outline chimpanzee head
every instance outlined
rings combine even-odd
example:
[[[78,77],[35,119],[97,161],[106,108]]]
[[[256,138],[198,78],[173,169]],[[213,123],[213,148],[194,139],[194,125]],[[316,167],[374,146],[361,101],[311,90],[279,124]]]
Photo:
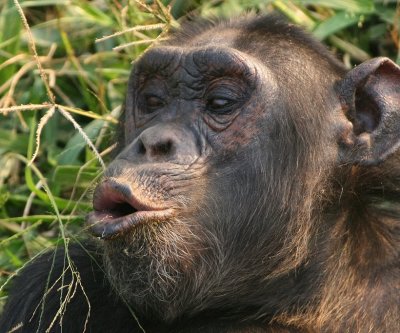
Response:
[[[169,320],[183,312],[187,315],[205,308],[210,309],[232,302],[236,310],[257,305],[276,278],[286,276],[306,263],[312,254],[325,225],[331,204],[337,205],[340,195],[336,189],[338,176],[351,171],[351,166],[376,164],[387,158],[399,146],[400,128],[400,70],[393,62],[385,58],[374,59],[348,72],[324,47],[298,28],[285,23],[274,17],[249,17],[237,20],[216,22],[193,22],[185,24],[166,41],[151,48],[134,65],[128,87],[124,113],[122,150],[108,168],[94,195],[94,212],[89,215],[87,223],[94,235],[103,239],[109,280],[128,303],[136,304],[136,309]]]

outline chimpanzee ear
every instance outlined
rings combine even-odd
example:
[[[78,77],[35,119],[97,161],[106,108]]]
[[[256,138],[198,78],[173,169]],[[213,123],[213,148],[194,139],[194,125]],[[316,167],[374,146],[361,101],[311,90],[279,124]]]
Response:
[[[352,130],[345,134],[346,138],[342,141],[343,157],[347,155],[347,162],[362,164],[374,164],[383,160],[400,147],[400,67],[387,58],[379,57],[365,62],[348,72],[344,79],[339,84],[339,95],[345,115],[352,124]]]

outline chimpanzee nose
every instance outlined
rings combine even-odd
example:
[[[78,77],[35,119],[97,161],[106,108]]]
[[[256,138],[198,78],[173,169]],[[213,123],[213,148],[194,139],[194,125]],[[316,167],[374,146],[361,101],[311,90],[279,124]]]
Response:
[[[194,134],[177,126],[163,124],[151,127],[143,131],[133,143],[133,146],[131,150],[134,159],[144,160],[147,162],[169,162],[181,164],[188,164],[198,157],[199,150],[196,146],[196,142]]]

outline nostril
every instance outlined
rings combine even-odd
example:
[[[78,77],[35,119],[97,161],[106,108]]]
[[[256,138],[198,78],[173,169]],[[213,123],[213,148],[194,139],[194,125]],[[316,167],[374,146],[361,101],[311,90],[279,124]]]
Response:
[[[161,156],[171,154],[173,149],[173,144],[172,140],[167,140],[167,141],[160,143],[155,144],[152,148],[151,151],[153,156]]]
[[[137,153],[140,155],[145,155],[146,153],[146,148],[143,143],[142,140],[139,140],[137,148]]]

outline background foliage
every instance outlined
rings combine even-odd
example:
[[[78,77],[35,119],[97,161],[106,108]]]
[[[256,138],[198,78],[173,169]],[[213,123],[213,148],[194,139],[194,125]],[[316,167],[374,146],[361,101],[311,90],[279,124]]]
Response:
[[[294,1],[228,0],[224,1],[180,0],[135,1],[131,0],[1,0],[0,6],[0,309],[7,295],[8,281],[13,274],[45,249],[59,242],[68,242],[80,238],[85,213],[90,209],[91,190],[103,169],[101,161],[109,159],[113,146],[114,133],[132,61],[157,39],[162,38],[171,26],[178,26],[179,18],[189,12],[199,16],[236,16],[248,11],[263,13],[278,11],[291,21],[304,27],[326,43],[349,68],[374,56],[387,56],[400,63],[400,0],[302,0]],[[111,38],[101,39],[104,35]]]

